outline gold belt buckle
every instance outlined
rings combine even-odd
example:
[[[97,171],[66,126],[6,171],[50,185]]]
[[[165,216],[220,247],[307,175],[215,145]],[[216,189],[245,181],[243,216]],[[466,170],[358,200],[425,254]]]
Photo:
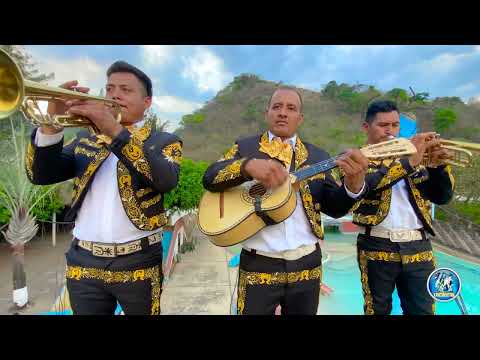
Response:
[[[103,257],[116,257],[116,249],[115,245],[105,245],[97,243],[92,243],[92,254],[96,256]]]

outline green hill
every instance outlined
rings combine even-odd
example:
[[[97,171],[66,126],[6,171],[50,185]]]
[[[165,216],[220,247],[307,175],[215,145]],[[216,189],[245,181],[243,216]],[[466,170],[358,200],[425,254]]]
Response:
[[[299,88],[303,97],[305,120],[299,131],[300,136],[305,140],[319,146],[332,154],[336,153],[347,147],[364,145],[365,138],[360,128],[368,103],[373,99],[387,98],[397,101],[401,111],[411,112],[416,115],[419,131],[441,130],[442,135],[446,138],[464,139],[469,141],[480,142],[480,107],[472,105],[467,105],[456,97],[446,97],[429,100],[428,93],[420,93],[413,95],[403,89],[392,89],[384,94],[372,86],[360,84],[341,84],[331,81],[319,92]],[[265,130],[264,111],[269,98],[275,88],[280,84],[264,80],[255,75],[245,74],[237,77],[224,89],[219,92],[214,98],[194,113],[183,117],[180,128],[176,132],[184,141],[184,156],[195,160],[216,161],[221,153],[227,150],[238,137],[251,135]]]

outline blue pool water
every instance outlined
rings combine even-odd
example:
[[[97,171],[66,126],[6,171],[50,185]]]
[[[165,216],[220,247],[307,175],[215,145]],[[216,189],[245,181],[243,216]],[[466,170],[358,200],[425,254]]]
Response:
[[[332,252],[331,260],[326,262],[323,267],[323,282],[333,289],[333,293],[329,296],[321,296],[320,301],[319,314],[363,314],[363,299],[360,278],[360,272],[358,268],[355,251],[356,235],[336,233],[327,233],[326,240],[330,246],[336,243],[348,249],[351,244],[352,253],[344,252],[341,257]],[[480,265],[465,261],[459,258],[435,251],[434,253],[437,263],[437,267],[446,267],[452,269],[460,276],[462,283],[462,289],[461,293],[469,315],[480,315]],[[461,315],[461,311],[455,301],[445,303],[436,301],[436,315]],[[402,314],[399,299],[395,292],[393,298],[393,304],[392,314]]]
[[[162,244],[163,252],[162,259],[163,257],[163,262],[165,262],[168,255],[170,244],[172,236],[172,232],[170,231],[164,231],[163,234]]]

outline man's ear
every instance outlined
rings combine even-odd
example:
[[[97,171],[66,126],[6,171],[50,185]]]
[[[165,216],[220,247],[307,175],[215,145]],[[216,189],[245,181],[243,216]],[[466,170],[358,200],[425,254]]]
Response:
[[[300,119],[298,123],[298,127],[303,123],[304,119],[304,115],[302,112],[300,115]]]
[[[370,127],[370,124],[364,121],[362,124],[362,131],[366,134],[368,134],[368,131]]]

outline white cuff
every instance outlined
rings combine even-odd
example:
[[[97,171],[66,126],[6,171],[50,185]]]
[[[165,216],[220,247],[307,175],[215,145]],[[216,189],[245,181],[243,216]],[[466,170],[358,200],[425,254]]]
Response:
[[[344,185],[346,191],[349,196],[354,199],[358,198],[361,195],[365,188],[365,182],[364,182],[361,189],[358,193],[353,193],[350,191],[349,190],[345,184]]]
[[[45,147],[53,145],[59,143],[62,139],[64,134],[63,130],[58,133],[51,135],[44,134],[42,133],[40,128],[36,131],[35,140],[35,145],[39,147]]]

